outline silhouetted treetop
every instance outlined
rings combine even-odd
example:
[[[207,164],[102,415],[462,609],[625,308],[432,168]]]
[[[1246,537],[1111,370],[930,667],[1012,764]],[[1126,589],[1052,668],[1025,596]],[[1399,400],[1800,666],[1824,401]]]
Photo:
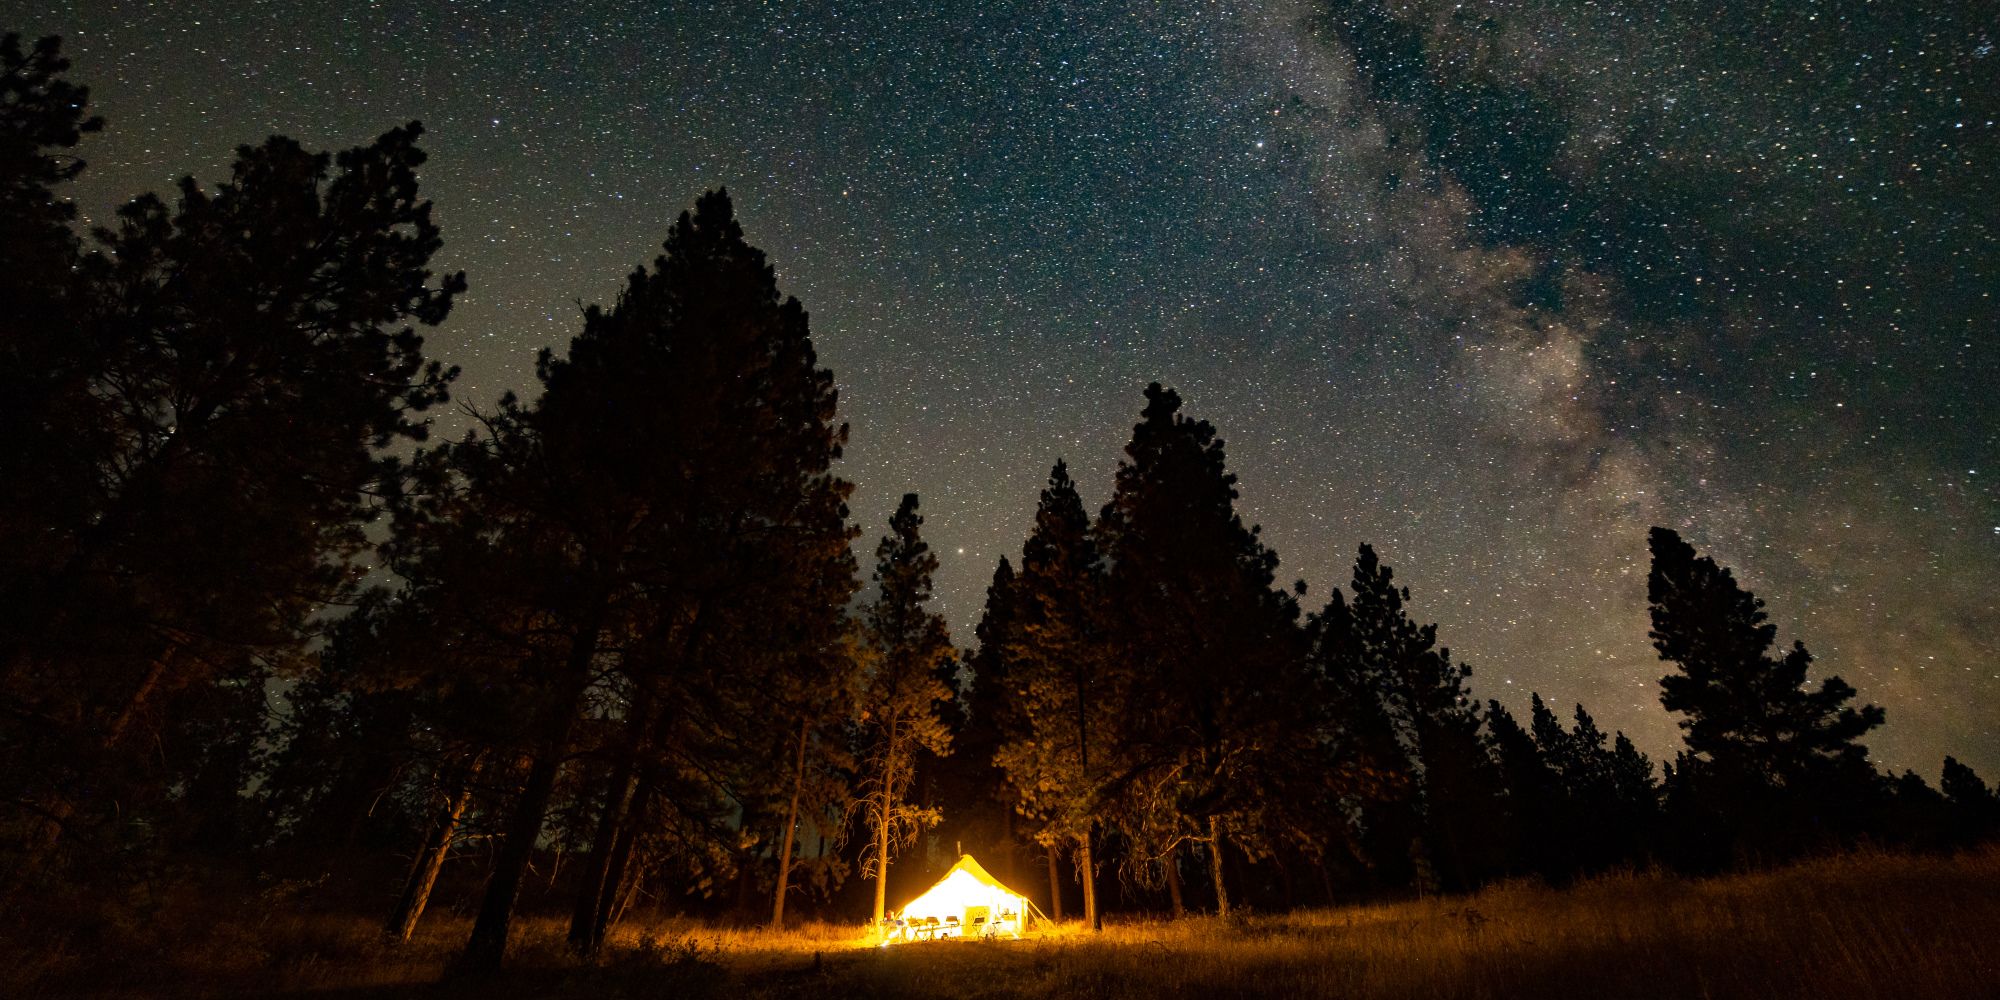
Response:
[[[1676,663],[1681,671],[1662,678],[1662,703],[1669,711],[1680,712],[1689,749],[1722,766],[1783,782],[1796,781],[1819,764],[1841,759],[1851,765],[1865,760],[1866,749],[1855,741],[1883,721],[1883,709],[1869,704],[1856,709],[1847,704],[1857,692],[1838,677],[1825,677],[1816,690],[1807,688],[1807,670],[1813,659],[1800,642],[1780,657],[1770,656],[1776,630],[1763,611],[1763,602],[1738,585],[1730,571],[1701,556],[1672,530],[1653,528],[1649,538],[1653,561],[1648,583],[1653,642],[1662,659]]]

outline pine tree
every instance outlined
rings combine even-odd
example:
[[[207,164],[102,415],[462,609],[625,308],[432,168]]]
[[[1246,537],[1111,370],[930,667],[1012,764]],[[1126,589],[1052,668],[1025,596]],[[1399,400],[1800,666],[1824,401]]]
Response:
[[[1650,635],[1662,659],[1675,663],[1680,671],[1662,678],[1662,704],[1686,717],[1680,722],[1691,751],[1730,770],[1781,785],[1801,780],[1821,763],[1863,760],[1867,750],[1856,740],[1883,721],[1883,711],[1876,706],[1848,707],[1856,692],[1837,677],[1824,678],[1817,690],[1806,689],[1806,674],[1812,658],[1800,642],[1778,659],[1769,655],[1777,627],[1768,622],[1761,600],[1737,585],[1730,571],[1701,556],[1670,529],[1654,528],[1650,539],[1653,562],[1647,585],[1653,626]]]
[[[1108,668],[1102,572],[1085,509],[1064,463],[1058,460],[1040,497],[1033,532],[1024,545],[1021,574],[1010,583],[1015,617],[999,656],[1005,676],[1018,696],[1008,710],[1017,724],[996,752],[996,759],[1020,794],[1019,811],[1043,821],[1042,842],[1052,847],[1065,838],[1075,842],[1086,924],[1099,929],[1093,840],[1106,776],[1116,770],[1113,756],[1123,741],[1119,725],[1123,715],[1125,678]]]
[[[481,771],[514,748],[509,737],[517,722],[504,675],[483,667],[492,654],[476,634],[441,616],[434,596],[413,590],[364,592],[354,612],[334,622],[311,664],[287,690],[274,727],[272,760],[258,781],[258,804],[271,816],[272,836],[294,850],[406,852],[414,844],[411,862],[383,930],[394,941],[408,940],[426,910],[432,890],[448,858],[482,810],[473,800]]]
[[[1729,570],[1702,556],[1670,529],[1651,529],[1652,566],[1648,581],[1653,642],[1662,659],[1676,664],[1680,670],[1661,679],[1663,706],[1685,717],[1679,722],[1707,795],[1722,796],[1714,808],[1745,821],[1743,847],[1760,852],[1788,853],[1853,835],[1852,822],[1880,783],[1858,739],[1883,722],[1883,711],[1874,705],[1850,706],[1856,691],[1838,677],[1826,677],[1815,690],[1806,686],[1811,657],[1801,642],[1779,657],[1770,654],[1777,628],[1767,620],[1762,601],[1739,586]]]
[[[140,733],[183,746],[209,737],[165,729],[200,713],[169,711],[162,698],[217,707],[256,685],[250,673],[297,660],[315,614],[350,592],[383,485],[396,471],[383,449],[427,434],[420,412],[443,400],[454,373],[425,358],[415,326],[441,323],[464,284],[461,274],[437,279],[427,268],[442,239],[417,188],[421,128],[413,123],[338,156],[310,153],[282,137],[239,150],[230,180],[209,190],[185,178],[174,205],[149,194],[126,205],[67,284],[65,333],[80,349],[57,357],[30,346],[21,363],[55,365],[23,374],[37,385],[24,415],[40,440],[64,442],[61,461],[25,470],[21,522],[36,541],[13,551],[0,590],[0,694],[46,728],[26,741],[57,752],[13,801],[37,802],[41,831],[27,840],[43,854],[63,835],[117,826],[129,832],[166,827],[133,821],[148,805],[192,791],[187,775],[147,774]]]
[[[911,784],[920,753],[946,754],[950,749],[949,733],[940,715],[952,692],[940,677],[941,668],[957,659],[943,618],[926,609],[938,560],[921,537],[918,495],[906,493],[890,522],[890,532],[877,545],[875,579],[879,593],[863,613],[863,633],[868,653],[858,702],[865,735],[861,802],[874,838],[867,864],[875,879],[873,918],[878,924],[886,913],[886,881],[893,854],[941,818],[937,811],[908,801]]]
[[[978,645],[970,660],[971,688],[968,698],[970,737],[960,749],[982,760],[990,760],[1004,734],[1014,730],[1017,700],[1012,691],[1013,678],[1008,673],[1007,647],[1019,641],[1021,599],[1015,569],[1004,555],[998,562],[988,588],[980,622],[974,627]]]
[[[1359,633],[1352,608],[1340,589],[1334,587],[1324,608],[1307,621],[1308,663],[1319,678],[1325,724],[1339,738],[1342,762],[1374,778],[1342,796],[1340,828],[1349,830],[1347,838],[1355,858],[1382,885],[1404,885],[1412,878],[1410,846],[1417,836],[1416,780],[1388,699],[1390,682]]]
[[[1560,781],[1567,783],[1572,772],[1576,770],[1576,756],[1573,751],[1569,734],[1555,714],[1547,705],[1538,693],[1531,693],[1531,732],[1543,756]]]
[[[838,642],[815,649],[815,636],[784,644],[797,651],[792,660],[770,659],[767,670],[745,678],[753,687],[740,702],[746,710],[745,729],[768,728],[782,720],[785,730],[783,741],[760,740],[767,751],[774,744],[787,751],[774,770],[790,778],[786,815],[777,846],[777,872],[770,925],[780,931],[795,868],[801,860],[795,850],[802,828],[809,828],[822,848],[821,859],[833,857],[846,825],[833,818],[844,815],[851,800],[853,761],[845,746],[846,729],[853,715],[854,671],[863,660],[853,652],[857,638],[850,627]],[[824,887],[837,873],[825,859],[806,867],[807,882]],[[759,715],[767,722],[765,727],[753,726]]]
[[[1956,844],[1967,845],[2000,836],[2000,795],[1991,790],[1975,771],[1950,755],[1944,759],[1939,791],[1945,799],[1950,811],[1951,837]]]
[[[1117,473],[1114,494],[1098,521],[1099,548],[1110,566],[1106,589],[1113,662],[1135,671],[1119,772],[1108,784],[1123,800],[1124,828],[1135,836],[1164,840],[1153,851],[1163,855],[1183,841],[1206,843],[1220,912],[1230,911],[1225,864],[1233,825],[1252,848],[1265,833],[1254,826],[1267,786],[1298,729],[1285,723],[1305,682],[1295,600],[1272,587],[1278,557],[1234,511],[1237,493],[1213,426],[1181,415],[1179,395],[1155,383],[1146,388],[1147,403]]]
[[[1512,868],[1518,872],[1533,872],[1555,881],[1561,878],[1569,857],[1561,841],[1567,808],[1561,777],[1550,764],[1542,747],[1497,700],[1490,700],[1485,715],[1488,737],[1506,794],[1508,846],[1506,853]],[[1533,696],[1537,723],[1545,710],[1538,695]]]
[[[89,115],[89,90],[63,78],[69,67],[56,37],[43,38],[25,50],[19,35],[0,36],[0,304],[0,443],[0,576],[0,672],[0,683],[10,676],[36,611],[14,585],[29,578],[29,573],[60,558],[59,540],[47,528],[79,513],[70,510],[92,490],[91,459],[109,446],[98,430],[108,416],[91,386],[96,350],[82,323],[82,285],[76,279],[83,248],[72,227],[76,208],[61,196],[61,188],[81,174],[86,163],[72,153],[87,135],[102,129],[103,119]]]
[[[1620,732],[1612,742],[1599,728],[1582,704],[1575,705],[1573,726],[1567,730],[1538,695],[1531,695],[1533,742],[1544,766],[1548,782],[1539,800],[1541,820],[1526,847],[1541,875],[1556,883],[1642,858],[1657,821],[1658,795],[1651,762]]]
[[[1609,825],[1616,860],[1628,863],[1641,863],[1654,851],[1661,812],[1660,787],[1653,762],[1635,746],[1622,731],[1614,736],[1609,768],[1609,780],[1613,809]]]
[[[1500,816],[1499,778],[1486,751],[1479,714],[1466,686],[1471,670],[1436,643],[1436,625],[1418,626],[1404,609],[1410,592],[1394,584],[1393,571],[1381,563],[1371,546],[1360,547],[1351,583],[1350,613],[1359,674],[1374,683],[1383,710],[1392,723],[1414,782],[1413,817],[1387,810],[1383,830],[1415,835],[1405,843],[1419,886],[1461,888],[1476,884],[1499,862],[1489,833]]]
[[[480,597],[463,606],[466,616],[511,641],[527,720],[519,727],[530,763],[513,802],[471,938],[457,968],[485,972],[501,964],[516,896],[566,769],[575,771],[576,829],[590,828],[572,919],[572,944],[593,951],[635,882],[652,830],[675,829],[705,841],[689,849],[710,858],[731,792],[769,802],[783,796],[769,766],[746,778],[747,761],[796,760],[797,716],[755,694],[744,678],[827,662],[853,582],[845,501],[851,487],[830,472],[846,437],[830,372],[817,366],[804,309],[780,293],[766,256],[746,242],[726,193],[717,190],[679,217],[653,266],[634,272],[612,308],[591,307],[564,357],[544,351],[537,368],[543,392],[531,405],[509,398],[467,440],[420,463],[428,476],[406,503],[392,550],[396,570],[422,586]],[[837,675],[818,684],[827,705],[840,703]],[[770,724],[741,730],[744,717]],[[755,752],[731,740],[755,738]],[[710,780],[682,780],[689,769]]]
[[[1017,580],[1013,562],[1005,557],[998,560],[975,633],[979,645],[963,660],[963,721],[953,732],[951,756],[930,760],[927,767],[935,798],[944,818],[931,834],[941,844],[952,844],[976,856],[1005,883],[1014,884],[1023,880],[1023,851],[1032,833],[1028,819],[1017,813],[1018,791],[995,759],[1000,746],[1019,725],[1019,698],[1007,669],[1004,647],[1017,639],[1020,613]]]
[[[1587,710],[1579,702],[1574,709],[1572,730],[1567,734],[1568,758],[1563,778],[1572,813],[1571,825],[1576,847],[1575,858],[1582,870],[1588,872],[1600,871],[1621,860],[1627,848],[1624,839],[1626,832],[1618,826],[1621,804],[1613,773],[1615,762],[1607,737],[1597,726]]]

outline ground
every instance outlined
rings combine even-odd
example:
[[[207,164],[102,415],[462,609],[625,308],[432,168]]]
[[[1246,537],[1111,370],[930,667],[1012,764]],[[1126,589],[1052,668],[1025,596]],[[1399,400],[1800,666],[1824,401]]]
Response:
[[[555,918],[527,920],[501,978],[438,984],[446,960],[467,931],[463,918],[432,919],[409,945],[389,945],[366,916],[303,912],[282,898],[265,899],[198,931],[173,924],[175,913],[159,912],[118,956],[93,956],[76,940],[54,954],[10,954],[9,981],[30,995],[148,997],[501,998],[524,997],[766,997],[977,998],[1335,997],[1348,998],[1493,997],[1938,998],[2000,997],[2000,849],[1954,859],[1851,854],[1764,873],[1696,881],[1660,874],[1618,874],[1562,890],[1524,883],[1495,886],[1476,895],[1243,917],[1112,921],[1101,935],[1071,925],[1023,941],[950,941],[874,947],[857,927],[816,924],[783,934],[720,929],[682,921],[628,922],[601,963],[585,965],[566,957]]]

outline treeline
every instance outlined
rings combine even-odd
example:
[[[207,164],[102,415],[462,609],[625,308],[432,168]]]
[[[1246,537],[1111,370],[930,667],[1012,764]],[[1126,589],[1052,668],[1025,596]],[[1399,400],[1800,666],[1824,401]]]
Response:
[[[1535,698],[1527,724],[1469,694],[1470,671],[1411,613],[1409,590],[1363,545],[1350,583],[1308,614],[1276,577],[1278,557],[1239,516],[1221,439],[1168,389],[1151,385],[1106,506],[1093,517],[1058,460],[1018,560],[999,563],[971,654],[961,655],[930,603],[933,571],[916,495],[905,496],[875,549],[871,588],[860,584],[833,373],[817,364],[806,313],[742,233],[725,192],[704,194],[609,306],[589,308],[566,350],[541,353],[535,392],[474,412],[461,439],[430,443],[428,414],[447,401],[457,371],[426,357],[417,328],[442,322],[466,279],[429,270],[442,238],[417,190],[418,125],[332,157],[279,138],[240,151],[228,182],[133,200],[86,245],[59,190],[83,168],[72,152],[98,126],[54,43],[5,38],[0,62],[0,798],[9,920],[39,894],[157,882],[241,857],[333,867],[392,861],[381,895],[385,934],[408,939],[441,882],[461,885],[475,919],[461,967],[497,968],[524,894],[567,908],[571,946],[590,955],[635,903],[783,924],[788,902],[851,919],[892,909],[889,865],[947,866],[961,847],[992,858],[1007,879],[1045,863],[1052,909],[1074,890],[1089,921],[1107,909],[1303,904],[1368,892],[1452,891],[1519,874],[1560,881],[1626,864],[1714,870],[1867,841],[1946,850],[2000,828],[2000,798],[1949,758],[1940,785],[1877,774],[1859,740],[1884,718],[1835,677],[1809,687],[1803,646],[1778,654],[1758,600],[1671,532],[1655,529],[1649,591],[1666,708],[1682,715],[1688,748],[1659,769],[1625,738]]]
[[[1226,914],[1239,892],[1280,907],[1373,893],[1463,891],[1502,877],[1535,876],[1558,884],[1615,868],[1660,865],[1702,874],[1866,843],[1949,850],[1995,835],[1998,799],[1965,765],[1947,757],[1938,789],[1910,771],[1893,778],[1876,772],[1860,739],[1884,719],[1837,676],[1808,683],[1810,656],[1801,643],[1778,655],[1762,602],[1669,529],[1653,528],[1648,589],[1654,646],[1675,671],[1662,679],[1662,705],[1680,715],[1687,748],[1658,768],[1622,733],[1605,733],[1582,704],[1560,714],[1534,694],[1526,725],[1496,700],[1480,704],[1469,691],[1470,670],[1410,611],[1411,596],[1367,544],[1360,547],[1349,584],[1302,620],[1296,594],[1273,587],[1277,557],[1233,511],[1236,492],[1213,427],[1180,414],[1177,395],[1154,384],[1105,508],[1090,520],[1063,463],[1056,463],[1017,568],[1003,559],[990,586],[973,667],[965,747],[984,750],[959,767],[961,804],[989,788],[1012,814],[1008,832],[1043,847],[1058,907],[1066,877],[1054,867],[1059,856],[1075,860],[1084,920],[1097,920],[1103,880],[1115,873],[1122,899],[1185,911],[1191,882],[1202,883],[1202,903]],[[971,821],[952,838],[994,841]]]

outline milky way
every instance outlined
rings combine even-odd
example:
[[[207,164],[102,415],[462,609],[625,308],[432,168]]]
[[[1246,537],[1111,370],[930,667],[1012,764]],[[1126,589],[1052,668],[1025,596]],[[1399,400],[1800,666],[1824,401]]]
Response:
[[[89,142],[77,201],[90,218],[184,173],[218,178],[233,146],[279,132],[321,148],[352,146],[413,117],[428,126],[425,184],[448,240],[440,264],[467,270],[473,287],[429,349],[466,369],[459,398],[477,406],[531,385],[533,354],[578,330],[578,301],[605,301],[700,190],[726,184],[748,231],[805,306],[855,432],[845,467],[869,539],[905,491],[920,491],[941,570],[940,603],[966,643],[996,558],[1018,550],[1048,466],[1067,457],[1091,500],[1101,501],[1149,380],[1168,382],[1222,432],[1250,517],[1320,604],[1363,540],[1374,543],[1474,673],[1475,692],[1521,709],[1533,689],[1561,706],[1579,701],[1657,755],[1677,743],[1645,632],[1645,527],[1672,525],[1766,597],[1778,625],[1890,713],[1870,742],[1878,764],[1932,776],[1946,752],[2000,778],[2000,97],[2000,28],[1971,4],[1509,2],[1028,3],[226,2],[23,4],[0,0],[0,29],[61,34],[109,129]]]

